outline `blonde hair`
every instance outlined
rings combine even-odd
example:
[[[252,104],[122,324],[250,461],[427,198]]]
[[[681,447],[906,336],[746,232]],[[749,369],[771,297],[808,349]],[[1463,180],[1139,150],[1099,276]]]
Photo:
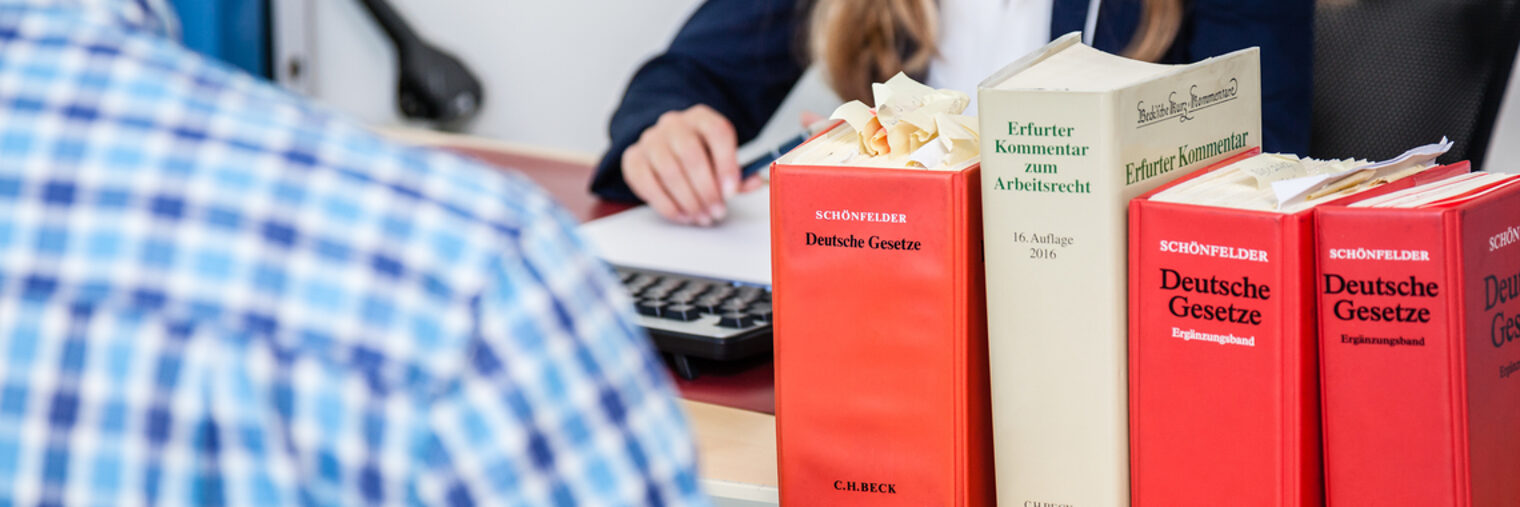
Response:
[[[832,88],[845,100],[871,100],[870,83],[884,81],[898,71],[921,76],[936,53],[939,28],[938,6],[934,0],[817,0],[810,10],[807,42],[812,60],[821,65]],[[1131,58],[1149,61],[1160,60],[1174,40],[1182,22],[1182,0],[1143,0],[1141,19],[1134,36],[1123,54]]]

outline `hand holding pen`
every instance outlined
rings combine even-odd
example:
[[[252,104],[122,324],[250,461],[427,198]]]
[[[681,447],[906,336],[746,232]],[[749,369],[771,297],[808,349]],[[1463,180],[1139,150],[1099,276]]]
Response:
[[[802,113],[803,132],[742,166],[737,163],[737,143],[733,128],[726,118],[703,104],[685,110],[666,113],[624,152],[622,159],[624,179],[638,196],[665,218],[681,224],[711,226],[726,217],[725,201],[734,195],[758,189],[766,183],[763,170],[774,160],[802,143],[830,122],[811,112]]]
[[[665,218],[682,224],[709,226],[726,217],[725,200],[741,191],[756,188],[764,183],[755,178],[741,182],[741,173],[737,158],[737,143],[734,129],[728,120],[708,106],[698,104],[685,110],[668,112],[661,116],[657,123],[645,130],[639,139],[625,151],[622,157],[623,176],[633,192]]]

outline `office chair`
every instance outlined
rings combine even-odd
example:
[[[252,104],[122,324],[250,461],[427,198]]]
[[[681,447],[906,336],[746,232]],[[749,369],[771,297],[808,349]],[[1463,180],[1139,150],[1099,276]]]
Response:
[[[1455,141],[1454,148],[1439,160],[1446,163],[1469,159],[1480,170],[1520,41],[1520,0],[1319,0],[1316,8],[1313,105],[1310,155],[1316,158],[1356,157],[1376,160],[1391,158],[1414,146],[1438,141],[1443,135]]]

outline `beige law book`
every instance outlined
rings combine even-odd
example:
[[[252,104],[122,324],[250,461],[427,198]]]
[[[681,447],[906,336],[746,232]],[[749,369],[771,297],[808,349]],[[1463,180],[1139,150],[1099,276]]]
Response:
[[[1073,32],[1012,63],[979,85],[989,342],[997,494],[1000,505],[1101,507],[1129,505],[1127,365],[1127,201],[1152,188],[1237,153],[1261,146],[1260,50],[1252,48],[1186,65],[1164,65],[1131,60],[1084,46]]]

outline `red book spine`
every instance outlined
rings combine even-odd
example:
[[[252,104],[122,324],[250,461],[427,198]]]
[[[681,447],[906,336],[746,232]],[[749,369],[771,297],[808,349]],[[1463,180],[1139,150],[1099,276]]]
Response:
[[[979,167],[954,172],[780,165],[772,170],[772,243],[774,296],[778,458],[782,504],[792,505],[991,505],[993,498],[986,356],[985,303],[980,237]]]
[[[1330,505],[1411,505],[1514,506],[1520,500],[1520,354],[1520,230],[1520,190],[1511,187],[1486,196],[1448,206],[1419,209],[1326,208],[1320,212],[1320,281],[1323,339],[1327,488]]]
[[[1131,201],[1130,337],[1131,501],[1138,506],[1211,505],[1322,505],[1324,501],[1319,344],[1315,284],[1315,212],[1288,214],[1152,201],[1150,197],[1168,186]],[[1343,204],[1468,171],[1466,163],[1436,169],[1333,202]],[[1251,151],[1202,170],[1173,185],[1256,154]]]
[[[1151,201],[1144,197],[1131,202],[1130,394],[1132,503],[1136,506],[1231,505],[1322,505],[1316,344],[1313,314],[1312,214],[1306,212],[1293,215]]]
[[[1520,506],[1520,191],[1512,187],[1453,211],[1460,220],[1462,272],[1463,327],[1466,331],[1465,373],[1457,379],[1465,384],[1468,445],[1468,472],[1472,502],[1476,506]]]
[[[1318,288],[1320,295],[1327,496],[1331,506],[1386,505],[1469,505],[1465,499],[1466,472],[1464,415],[1461,409],[1465,397],[1460,379],[1463,346],[1460,335],[1461,289],[1454,284],[1461,269],[1460,257],[1450,255],[1454,236],[1447,236],[1451,216],[1435,210],[1347,208],[1331,207],[1318,210]]]

